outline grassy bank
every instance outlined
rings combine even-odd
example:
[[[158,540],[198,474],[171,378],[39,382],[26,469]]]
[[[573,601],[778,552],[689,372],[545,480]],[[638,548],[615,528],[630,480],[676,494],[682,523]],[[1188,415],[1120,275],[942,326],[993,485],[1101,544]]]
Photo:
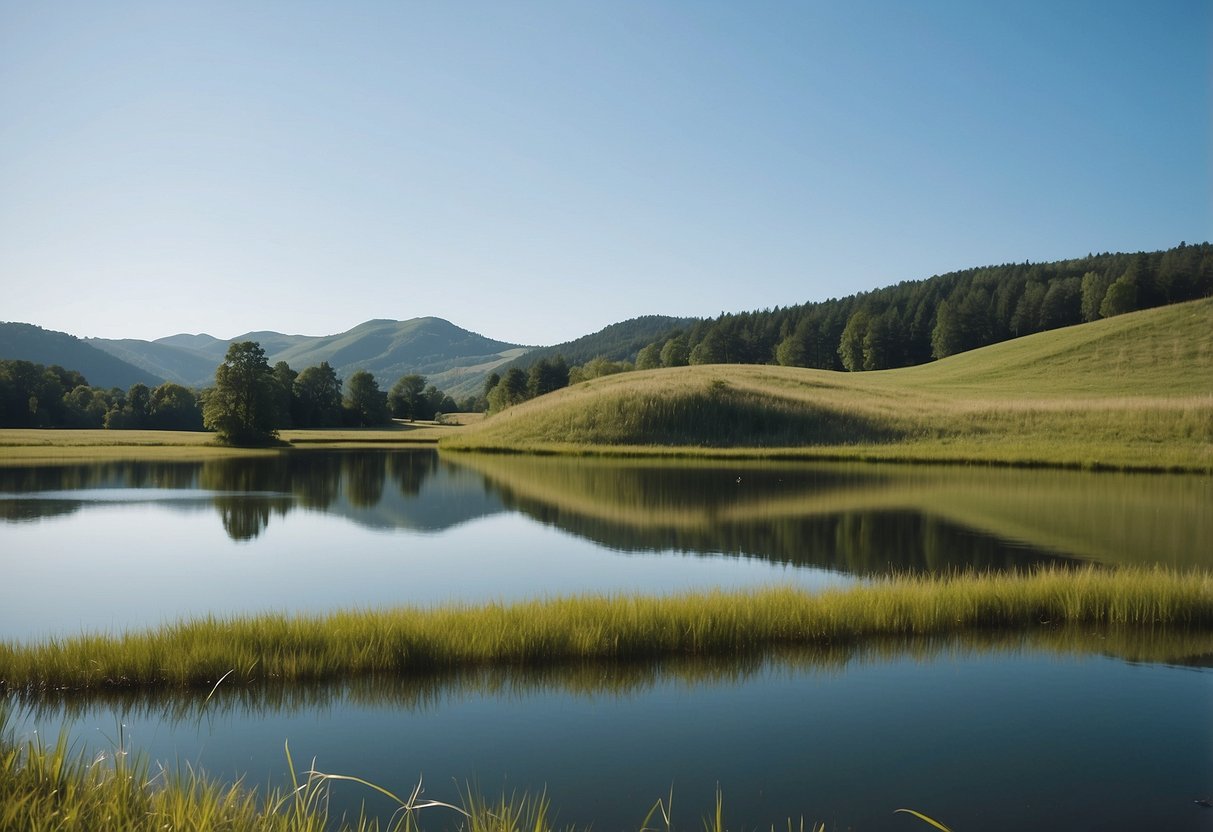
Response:
[[[642,454],[949,462],[1153,470],[1213,470],[1213,298],[1038,334],[920,366],[880,372],[846,373],[768,366],[719,365],[661,369],[599,378],[511,408],[441,443],[447,449],[638,455]]]
[[[440,438],[452,436],[461,429],[459,425],[440,425],[428,422],[418,422],[377,429],[305,429],[280,431],[280,438],[286,444],[277,448],[237,448],[218,444],[213,433],[203,432],[142,430],[0,429],[0,465],[30,465],[119,460],[146,461],[201,461],[228,457],[270,455],[287,448],[318,449],[414,447],[420,445],[435,445]]]
[[[902,635],[939,635],[994,628],[1016,629],[1075,624],[1121,627],[1213,628],[1213,574],[1141,569],[1105,570],[1043,571],[1027,576],[1000,574],[894,578],[851,589],[812,594],[788,588],[738,593],[716,592],[668,597],[577,597],[504,605],[340,612],[320,617],[266,615],[225,620],[206,618],[118,636],[83,636],[28,644],[0,643],[0,689],[32,695],[39,691],[198,687],[330,679],[379,674],[397,675],[474,666],[538,666],[587,660],[608,661],[683,656],[747,655],[774,646],[841,642]]]

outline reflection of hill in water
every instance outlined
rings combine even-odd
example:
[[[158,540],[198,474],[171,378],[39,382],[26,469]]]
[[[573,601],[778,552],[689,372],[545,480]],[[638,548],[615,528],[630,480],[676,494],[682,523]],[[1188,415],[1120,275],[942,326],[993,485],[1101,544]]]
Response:
[[[155,498],[157,490],[199,494],[200,502],[172,498],[164,504],[180,511],[214,507],[233,540],[253,540],[275,518],[301,509],[333,514],[370,529],[437,532],[508,509],[621,552],[674,551],[698,554],[727,554],[863,574],[900,570],[999,569],[1077,559],[1108,563],[1159,563],[1179,567],[1213,568],[1213,478],[1188,475],[1150,475],[848,464],[627,460],[518,456],[442,455],[426,450],[301,451],[265,457],[182,463],[126,462],[0,469],[0,519],[19,523],[69,514],[88,504],[71,498],[72,493],[100,489],[133,489]]]
[[[504,510],[499,500],[486,491],[480,474],[440,462],[434,451],[310,451],[255,458],[236,458],[190,463],[108,462],[97,464],[0,469],[0,519],[12,521],[36,520],[70,514],[94,503],[83,493],[80,500],[58,496],[66,492],[86,492],[101,489],[123,489],[132,492],[126,502],[161,502],[171,509],[185,511],[214,507],[230,537],[239,541],[256,538],[275,516],[284,516],[297,508],[339,515],[368,528],[436,532]],[[175,489],[199,492],[199,501],[148,499],[139,492],[151,489]],[[48,498],[28,499],[43,493]]]
[[[452,458],[481,472],[508,505],[548,523],[623,550],[671,549],[735,553],[863,573],[890,569],[1005,568],[1065,558],[1114,564],[1159,563],[1184,568],[1213,566],[1213,478],[1187,475],[1153,475],[888,465],[626,460],[460,455]]]

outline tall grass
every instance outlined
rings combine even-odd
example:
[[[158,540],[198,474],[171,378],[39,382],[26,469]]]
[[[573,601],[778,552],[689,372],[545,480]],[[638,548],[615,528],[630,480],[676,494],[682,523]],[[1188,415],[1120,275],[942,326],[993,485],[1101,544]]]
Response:
[[[240,783],[226,784],[191,769],[182,772],[154,771],[145,756],[127,754],[120,745],[112,752],[90,760],[69,747],[65,730],[53,746],[38,739],[16,741],[0,706],[0,828],[8,832],[166,832],[420,832],[431,827],[466,832],[553,832],[560,828],[547,795],[516,794],[490,799],[467,787],[454,804],[420,798],[420,783],[403,798],[384,787],[354,776],[297,771],[288,746],[286,752],[292,787],[260,794]],[[361,815],[354,819],[331,817],[328,808],[328,786],[337,781],[353,782],[389,798],[397,810],[386,820]],[[674,832],[673,792],[667,798],[659,799],[637,825],[638,832]],[[721,792],[717,790],[714,813],[701,819],[699,826],[705,832],[727,832]],[[786,832],[824,832],[825,824],[809,826],[787,820]],[[947,828],[914,811],[910,813],[942,829]]]
[[[588,660],[631,661],[670,656],[744,655],[777,645],[838,643],[876,637],[937,635],[993,628],[1035,628],[1073,624],[1125,627],[1213,628],[1213,573],[1136,568],[1095,570],[1043,570],[1030,575],[968,574],[949,577],[897,577],[854,588],[814,594],[790,588],[653,597],[637,596],[560,598],[504,605],[345,611],[317,617],[271,614],[222,620],[212,616],[118,636],[90,635],[25,644],[0,643],[0,690],[26,692],[142,687],[211,689],[220,683],[235,686],[266,681],[292,682],[369,675],[400,675],[473,666],[534,666]]]

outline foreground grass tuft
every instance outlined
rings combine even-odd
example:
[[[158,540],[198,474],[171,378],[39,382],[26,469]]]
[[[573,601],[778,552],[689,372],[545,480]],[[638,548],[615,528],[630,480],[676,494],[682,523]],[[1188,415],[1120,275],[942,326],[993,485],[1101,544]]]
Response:
[[[1033,629],[1079,624],[1114,628],[1213,628],[1213,573],[1131,568],[1113,571],[1090,568],[1078,570],[1043,570],[1030,574],[968,574],[946,577],[896,577],[853,588],[815,594],[790,588],[653,597],[576,597],[510,604],[349,611],[314,617],[271,614],[223,620],[211,617],[118,636],[90,635],[25,644],[0,643],[0,690],[36,696],[42,691],[194,688],[376,676],[395,676],[471,667],[502,666],[535,667],[580,661],[631,661],[666,657],[744,655],[783,645],[831,644],[885,637],[946,635],[992,629]]]

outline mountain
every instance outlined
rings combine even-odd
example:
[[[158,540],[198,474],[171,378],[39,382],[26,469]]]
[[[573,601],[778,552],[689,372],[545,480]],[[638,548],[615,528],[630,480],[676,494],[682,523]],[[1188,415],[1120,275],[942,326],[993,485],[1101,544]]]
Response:
[[[485,376],[495,368],[529,351],[527,347],[486,338],[439,318],[429,317],[400,321],[379,319],[368,321],[345,332],[324,336],[291,335],[269,331],[253,331],[225,341],[206,334],[178,334],[149,342],[132,339],[90,339],[87,344],[159,378],[199,388],[213,383],[215,369],[232,343],[251,340],[261,344],[271,365],[284,360],[296,371],[328,361],[343,379],[361,368],[374,373],[382,389],[387,389],[400,377],[414,372],[426,376],[428,381],[456,398],[478,392]]]
[[[138,365],[134,365],[107,351],[103,351],[76,337],[65,333],[47,330],[31,324],[12,322],[0,322],[0,359],[23,360],[48,366],[55,365],[82,373],[92,386],[102,388],[119,387],[125,389],[138,382],[152,386],[158,385],[164,378]]]
[[[162,379],[193,387],[203,386],[213,380],[216,367],[222,360],[227,348],[226,342],[217,342],[223,345],[217,357],[158,342],[149,342],[136,339],[94,339],[85,339],[86,343],[133,366]]]

